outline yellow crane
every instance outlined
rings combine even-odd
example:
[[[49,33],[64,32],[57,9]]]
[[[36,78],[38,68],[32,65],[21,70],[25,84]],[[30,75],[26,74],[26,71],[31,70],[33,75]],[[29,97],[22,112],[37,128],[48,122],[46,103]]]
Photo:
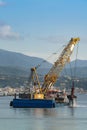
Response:
[[[54,84],[57,80],[59,78],[60,74],[64,67],[69,61],[70,63],[70,57],[73,51],[75,46],[80,40],[80,38],[71,38],[71,39],[67,45],[65,47],[59,57],[54,64],[50,70],[44,77],[44,81],[42,86],[40,86],[40,84],[37,73],[36,72],[36,68],[32,68],[32,72],[34,75],[34,76],[32,75],[32,77],[33,81],[37,83],[38,84],[39,92],[38,94],[37,91],[34,95],[34,98],[37,99],[39,98],[44,99],[44,95],[50,87],[54,85]]]
[[[66,64],[69,62],[70,62],[70,57],[73,51],[75,46],[78,42],[79,40],[80,42],[80,38],[71,38],[71,39],[68,44],[63,50],[61,54],[50,70],[48,73],[49,74],[46,74],[44,78],[44,82],[42,88],[44,88],[44,92],[45,91],[55,83],[59,77],[61,72]]]

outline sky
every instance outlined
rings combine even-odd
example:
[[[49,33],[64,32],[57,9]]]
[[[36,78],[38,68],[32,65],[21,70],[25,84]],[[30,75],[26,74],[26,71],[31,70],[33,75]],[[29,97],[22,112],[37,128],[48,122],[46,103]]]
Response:
[[[73,37],[79,37],[80,39],[79,45],[78,48],[78,59],[87,60],[87,0],[0,0],[0,49],[2,49],[10,51],[22,53],[26,55],[37,57],[40,57],[46,59],[52,54],[53,54],[58,51],[62,47],[67,44],[69,40]],[[75,56],[73,56],[74,60]]]

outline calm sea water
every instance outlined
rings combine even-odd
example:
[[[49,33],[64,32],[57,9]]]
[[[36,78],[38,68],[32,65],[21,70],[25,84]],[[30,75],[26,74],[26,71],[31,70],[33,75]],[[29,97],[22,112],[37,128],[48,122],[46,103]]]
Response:
[[[10,101],[14,98],[12,97],[0,97],[0,130],[87,130],[87,95],[78,95],[77,104],[77,106],[73,108],[71,108],[67,106],[61,106],[54,108],[49,109],[29,108],[13,108],[9,106]]]

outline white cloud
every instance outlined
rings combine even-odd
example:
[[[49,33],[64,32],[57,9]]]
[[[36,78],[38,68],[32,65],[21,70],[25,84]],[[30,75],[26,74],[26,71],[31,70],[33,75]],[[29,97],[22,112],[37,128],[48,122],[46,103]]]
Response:
[[[0,24],[0,39],[20,39],[21,38],[18,32],[17,34],[16,32],[12,31],[12,29],[10,25]]]
[[[6,2],[2,1],[0,1],[0,6],[5,6],[6,4]]]

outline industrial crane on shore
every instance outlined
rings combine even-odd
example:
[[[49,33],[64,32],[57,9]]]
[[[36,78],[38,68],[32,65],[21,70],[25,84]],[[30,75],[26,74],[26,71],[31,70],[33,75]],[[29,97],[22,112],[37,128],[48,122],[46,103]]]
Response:
[[[41,87],[38,76],[36,71],[37,67],[31,68],[31,76],[30,76],[33,81],[34,85],[38,85],[39,93],[36,92],[34,96],[36,96],[33,98],[37,98],[41,97],[39,98],[43,99],[45,94],[51,86],[53,86],[59,77],[61,72],[66,64],[69,62],[70,62],[70,57],[73,51],[75,46],[80,40],[80,38],[71,38],[71,40],[69,42],[65,47],[59,57],[54,64],[50,70],[44,77],[44,81]]]

